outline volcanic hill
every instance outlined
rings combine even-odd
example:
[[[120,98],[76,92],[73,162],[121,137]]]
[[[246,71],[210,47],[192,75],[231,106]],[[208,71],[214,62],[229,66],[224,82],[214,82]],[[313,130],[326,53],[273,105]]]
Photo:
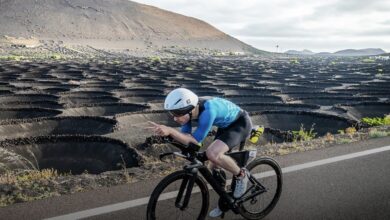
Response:
[[[181,47],[203,49],[210,49],[234,52],[259,52],[258,50],[224,33],[203,21],[154,7],[125,0],[0,0],[0,41],[4,43],[8,40],[14,42],[26,41],[33,42],[58,42],[62,44],[85,45],[100,49],[166,48]]]

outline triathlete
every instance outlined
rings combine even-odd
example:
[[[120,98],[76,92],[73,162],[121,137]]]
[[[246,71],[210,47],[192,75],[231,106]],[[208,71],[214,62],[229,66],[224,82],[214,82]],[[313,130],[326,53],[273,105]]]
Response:
[[[247,139],[250,134],[252,127],[252,123],[248,113],[230,101],[222,98],[212,97],[214,98],[199,98],[196,94],[189,90],[184,88],[178,88],[170,92],[165,99],[164,108],[173,116],[173,120],[181,125],[181,132],[171,127],[152,122],[148,122],[152,125],[148,128],[154,131],[157,135],[164,136],[170,136],[177,141],[188,146],[189,142],[200,146],[214,125],[218,128],[214,141],[206,148],[206,155],[211,163],[210,168],[220,167],[230,172],[237,177],[237,179],[233,195],[235,198],[239,198],[246,191],[248,180],[248,171],[244,168],[240,168],[233,159],[224,154]],[[210,217],[219,217],[223,212],[217,207],[209,213]],[[192,121],[197,119],[197,128],[192,133]]]

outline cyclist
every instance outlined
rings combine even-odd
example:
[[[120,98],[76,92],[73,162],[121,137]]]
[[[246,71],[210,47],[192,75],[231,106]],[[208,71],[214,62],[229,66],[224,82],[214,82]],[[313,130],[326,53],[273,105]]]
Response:
[[[148,122],[152,125],[148,128],[154,131],[157,135],[164,136],[170,136],[177,141],[187,145],[190,143],[201,145],[202,143],[213,126],[219,127],[214,140],[206,149],[206,155],[211,163],[210,168],[221,167],[235,175],[237,180],[233,195],[235,198],[239,198],[246,191],[248,180],[248,171],[244,168],[240,168],[233,159],[224,154],[247,139],[250,134],[252,126],[251,120],[247,112],[243,110],[235,104],[225,99],[216,97],[210,98],[199,98],[196,94],[189,90],[184,88],[178,88],[170,92],[167,96],[164,103],[164,108],[172,115],[174,120],[182,126],[180,131],[168,126],[158,124],[153,122]],[[210,217],[219,217],[222,213],[218,206],[209,213]],[[197,120],[198,125],[195,131],[192,133],[192,120]]]

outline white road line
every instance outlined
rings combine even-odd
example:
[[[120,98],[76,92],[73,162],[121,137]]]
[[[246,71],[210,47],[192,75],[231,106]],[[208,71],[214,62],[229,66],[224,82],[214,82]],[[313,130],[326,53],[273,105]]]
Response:
[[[149,197],[144,197],[142,198],[128,201],[100,207],[81,211],[64,215],[48,218],[45,220],[69,220],[85,218],[99,215],[116,211],[135,207],[148,204]],[[337,162],[341,161],[355,158],[386,151],[390,151],[390,146],[382,147],[364,151],[343,155],[321,160],[306,163],[292,166],[286,167],[282,169],[283,174],[296,171]],[[177,192],[178,191],[173,191],[175,192],[164,193],[160,199],[164,200],[174,198]],[[257,178],[269,176],[273,175],[270,171],[265,173],[257,174],[253,175]]]

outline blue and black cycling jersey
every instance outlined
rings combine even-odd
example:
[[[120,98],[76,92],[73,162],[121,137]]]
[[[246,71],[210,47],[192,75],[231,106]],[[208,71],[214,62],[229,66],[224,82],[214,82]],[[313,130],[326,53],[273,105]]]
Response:
[[[205,100],[200,108],[198,120],[198,126],[196,130],[192,133],[192,128],[191,121],[182,126],[181,131],[185,133],[191,133],[198,143],[202,143],[213,126],[220,128],[225,128],[235,121],[241,110],[241,108],[235,104],[228,100],[221,98],[217,97]]]

